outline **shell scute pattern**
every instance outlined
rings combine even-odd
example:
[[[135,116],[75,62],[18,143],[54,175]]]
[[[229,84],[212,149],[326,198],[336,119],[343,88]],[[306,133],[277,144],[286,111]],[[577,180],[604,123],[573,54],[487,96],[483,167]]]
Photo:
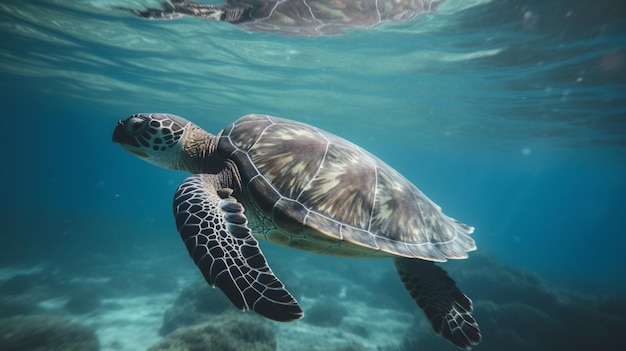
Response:
[[[352,145],[346,145],[346,141],[336,138],[332,138],[328,146],[328,150],[316,176],[304,190],[298,199],[307,207],[323,215],[334,219],[344,224],[365,230],[369,229],[369,218],[371,214],[373,205],[376,185],[376,166],[373,160],[362,149],[357,149]]]
[[[282,197],[279,201],[278,200],[272,210],[271,217],[276,226],[285,232],[297,236],[302,235],[306,215],[308,211],[303,205],[293,200]]]
[[[341,230],[341,235],[342,239],[352,243],[358,243],[363,246],[378,250],[378,246],[376,242],[376,236],[369,232],[361,229],[346,225],[342,225]]]
[[[446,217],[439,208],[404,177],[374,156],[348,141],[305,124],[262,115],[248,115],[228,127],[221,136],[227,140],[227,149],[232,149],[231,157],[239,167],[243,182],[248,190],[250,204],[245,205],[255,215],[250,220],[255,232],[271,242],[310,251],[349,256],[377,256],[389,254],[443,261],[447,259],[464,257],[474,246],[473,240],[465,235],[463,240],[458,240],[461,232],[471,233],[472,229]]]
[[[245,152],[246,156],[242,162],[244,169],[254,165],[255,171],[250,174],[256,185],[260,183],[255,178],[262,177],[278,193],[285,198],[297,201],[290,206],[284,206],[283,210],[289,207],[300,205],[303,210],[311,210],[338,222],[364,230],[368,229],[373,206],[376,184],[376,161],[365,151],[339,138],[307,125],[272,118],[276,123],[268,126],[264,118],[260,117],[264,129],[253,126],[249,117],[244,117],[240,126],[239,120],[229,134],[235,147]],[[293,211],[294,215],[300,211]],[[263,194],[257,191],[257,195]]]
[[[414,195],[416,189],[412,189],[411,184],[394,172],[386,168],[379,168],[376,175],[377,181],[377,195],[371,219],[371,230],[386,233],[391,233],[389,237],[402,242],[411,242],[415,241],[414,229],[422,227],[423,220],[420,216],[419,206]],[[398,207],[404,211],[397,211]],[[409,189],[414,191],[406,191]]]
[[[236,121],[225,129],[222,134],[222,138],[226,138],[231,145],[245,153],[247,153],[252,146],[256,143],[258,139],[268,127],[274,124],[270,119],[269,116],[255,115],[246,115]]]
[[[341,223],[319,214],[315,212],[309,212],[306,218],[306,223],[305,232],[307,237],[313,237],[321,233],[327,233],[326,237],[329,244],[336,243],[337,239],[341,239],[340,233],[341,229]]]
[[[282,196],[267,182],[263,178],[259,176],[254,176],[250,181],[247,186],[248,193],[255,199],[257,204],[262,212],[266,213],[270,213],[275,205]]]
[[[323,34],[342,34],[346,28],[371,28],[382,22],[400,22],[408,20],[421,13],[435,11],[437,7],[443,0],[399,0],[387,1],[373,0],[351,1],[331,1],[277,0],[275,1],[254,1],[249,16],[251,20],[243,21],[238,23],[241,27],[253,30],[261,30],[271,32],[291,32],[291,34],[308,35]],[[229,1],[229,3],[250,3],[250,1]]]
[[[228,22],[249,30],[310,37],[322,35],[336,35],[345,33],[348,29],[369,29],[386,22],[404,22],[422,13],[434,12],[443,0],[234,0],[214,1],[209,3],[192,0],[170,0],[161,2],[160,8],[148,8],[141,10],[119,7],[141,17],[157,19],[176,19],[189,16]]]
[[[296,199],[300,193],[313,178],[323,161],[328,143],[313,130],[300,128],[297,126],[276,124],[260,137],[255,145],[247,152],[261,174],[284,196],[291,199]]]

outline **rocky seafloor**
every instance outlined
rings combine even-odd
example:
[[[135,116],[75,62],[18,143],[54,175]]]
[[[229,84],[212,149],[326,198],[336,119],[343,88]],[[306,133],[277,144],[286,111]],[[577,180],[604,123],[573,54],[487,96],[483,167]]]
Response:
[[[219,290],[207,286],[191,263],[175,258],[155,260],[147,259],[87,266],[37,266],[4,267],[0,272],[0,350],[171,351],[177,350],[266,351],[370,350],[374,351],[451,350],[457,349],[435,334],[419,309],[404,290],[389,260],[347,260],[304,254],[270,259],[277,274],[303,306],[305,317],[298,322],[282,323],[266,320],[250,312],[243,313],[235,309]],[[626,341],[621,335],[626,325],[626,301],[625,296],[575,292],[570,289],[558,288],[536,274],[503,265],[488,256],[476,254],[471,259],[446,263],[445,267],[474,302],[476,319],[480,322],[483,340],[474,350],[609,350],[626,349]]]

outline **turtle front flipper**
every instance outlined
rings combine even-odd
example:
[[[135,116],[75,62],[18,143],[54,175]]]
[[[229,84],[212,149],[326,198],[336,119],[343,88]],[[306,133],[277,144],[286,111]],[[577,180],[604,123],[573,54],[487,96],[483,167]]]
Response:
[[[457,287],[455,282],[448,276],[447,272],[432,262],[419,259],[399,258],[394,259],[396,267],[402,281],[414,300],[423,310],[430,322],[435,332],[441,335],[458,347],[468,349],[480,342],[481,336],[477,321],[471,316],[472,306],[472,301]]]
[[[299,304],[270,269],[255,239],[248,228],[243,206],[231,195],[232,189],[221,188],[218,175],[197,174],[187,178],[177,189],[174,199],[174,211],[177,228],[191,256],[209,284],[220,288],[236,307],[243,310],[252,310],[270,319],[278,321],[291,321],[301,318],[303,314]]]

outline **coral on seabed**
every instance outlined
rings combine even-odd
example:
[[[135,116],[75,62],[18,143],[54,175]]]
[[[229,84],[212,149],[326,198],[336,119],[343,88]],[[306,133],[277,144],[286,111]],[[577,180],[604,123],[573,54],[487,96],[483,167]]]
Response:
[[[89,313],[94,311],[100,307],[101,303],[100,299],[97,295],[92,292],[86,291],[80,291],[73,293],[69,300],[64,304],[64,308],[69,312],[76,315],[80,315]]]
[[[17,316],[0,319],[0,350],[6,351],[98,351],[100,347],[95,333],[92,328],[74,323],[60,317],[41,315],[33,315],[29,316]]]
[[[165,312],[162,325],[159,331],[161,335],[166,335],[178,328],[195,324],[212,316],[218,315],[229,309],[236,312],[236,309],[220,290],[211,287],[205,282],[198,282],[188,286],[181,292],[172,306]]]
[[[308,323],[318,326],[330,327],[339,326],[348,312],[346,308],[337,302],[330,300],[321,300],[313,304],[307,311],[303,320]]]
[[[275,351],[277,346],[274,332],[264,321],[261,317],[239,313],[228,313],[208,319],[204,322],[191,326],[180,328],[170,334],[157,344],[148,349],[148,351]]]
[[[44,311],[37,305],[40,301],[52,298],[57,296],[55,289],[48,286],[43,273],[35,273],[33,274],[18,274],[5,280],[0,281],[0,318],[5,318],[20,315],[24,315],[41,313]]]

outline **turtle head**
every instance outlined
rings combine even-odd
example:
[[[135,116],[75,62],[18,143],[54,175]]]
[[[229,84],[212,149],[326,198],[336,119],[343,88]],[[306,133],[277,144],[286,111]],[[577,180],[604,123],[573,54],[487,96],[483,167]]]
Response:
[[[200,155],[206,155],[209,145],[213,144],[215,137],[204,131],[194,124],[179,116],[168,114],[143,113],[141,114],[134,114],[123,120],[118,121],[113,133],[112,141],[118,143],[126,150],[146,161],[163,168],[188,171],[196,173],[194,160],[200,158]]]

